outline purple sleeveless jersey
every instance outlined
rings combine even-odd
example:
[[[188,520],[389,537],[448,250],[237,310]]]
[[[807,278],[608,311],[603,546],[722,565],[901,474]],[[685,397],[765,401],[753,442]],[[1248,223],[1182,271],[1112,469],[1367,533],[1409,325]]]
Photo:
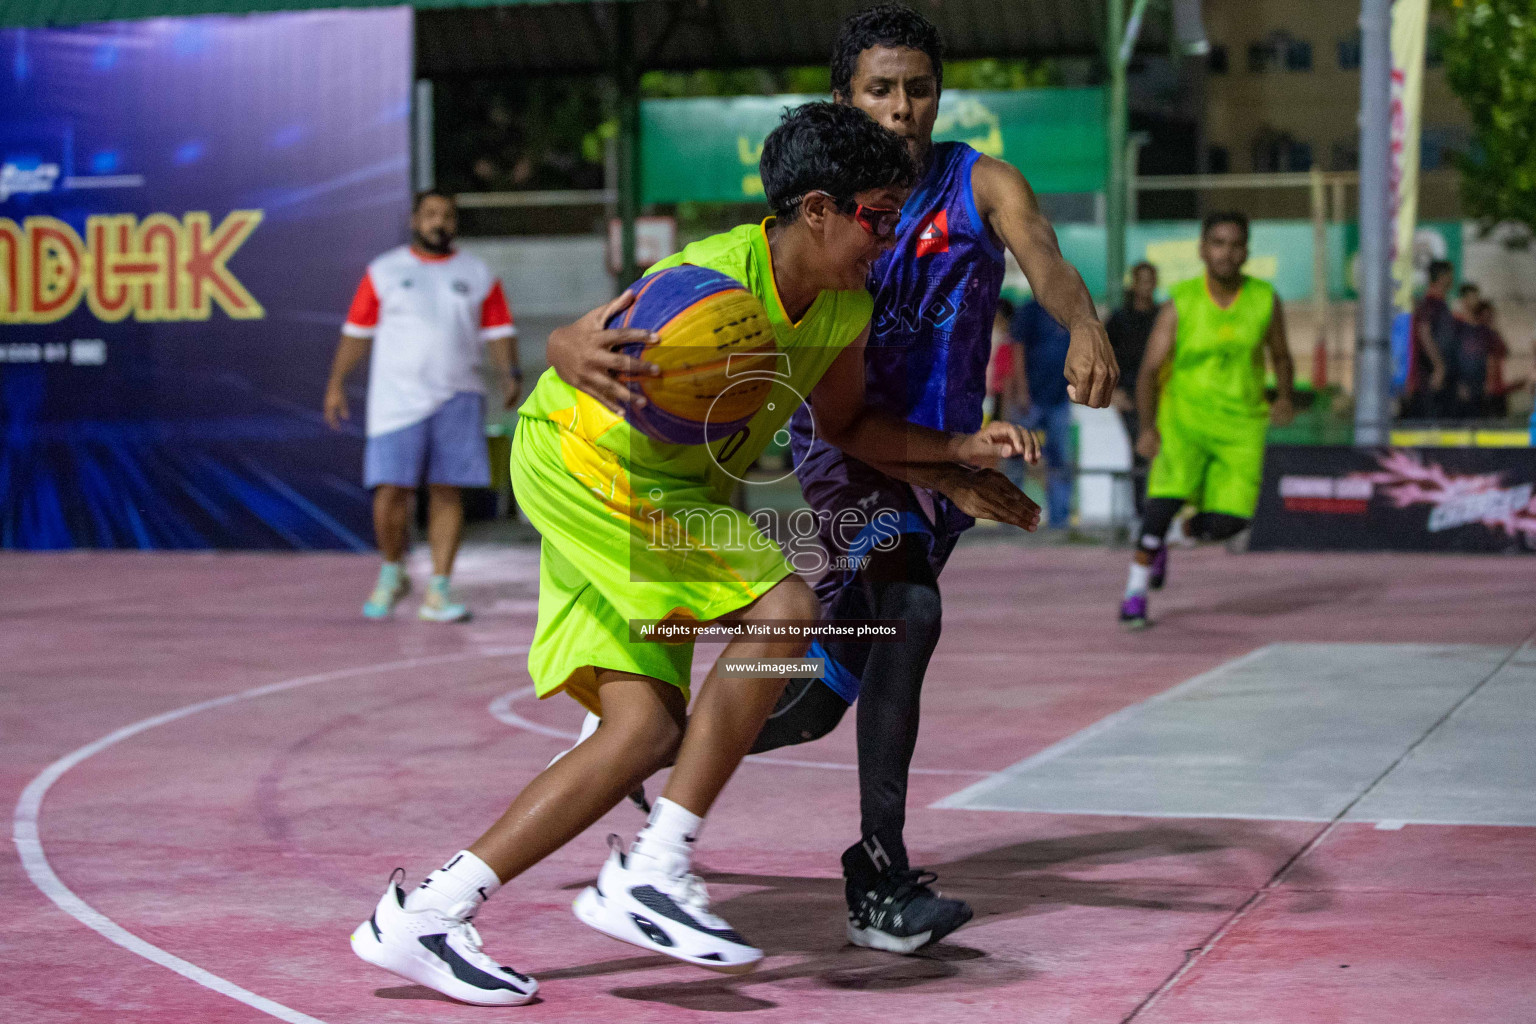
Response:
[[[868,283],[875,304],[866,354],[866,402],[916,424],[949,431],[973,432],[980,427],[993,321],[1005,267],[1003,254],[977,213],[971,186],[971,172],[980,154],[962,143],[936,144],[925,175],[904,206],[895,246],[873,266]],[[923,495],[813,436],[811,410],[803,405],[791,420],[791,447],[804,497],[818,514],[821,545],[836,559],[815,586],[826,614],[841,621],[873,615],[851,564],[894,533],[916,535],[924,540],[931,569],[938,575],[962,533],[975,522],[941,495]],[[869,644],[816,642],[810,655],[827,658],[826,684],[851,704],[859,695]],[[845,511],[856,510],[851,535],[840,525]]]
[[[927,172],[903,208],[896,246],[875,264],[868,284],[875,301],[867,354],[866,401],[923,426],[968,433],[980,429],[994,315],[1005,270],[1004,256],[977,212],[971,185],[972,170],[981,153],[962,143],[935,144]]]
[[[972,169],[981,154],[965,144],[951,142],[934,145],[926,172],[904,206],[895,244],[873,267],[867,284],[875,300],[866,356],[866,403],[917,424],[946,431],[974,432],[980,428],[993,321],[1005,268],[1004,255],[977,212],[971,185]],[[791,422],[792,450],[802,487],[826,493],[827,475],[846,476],[843,454],[812,435],[810,409],[802,406]],[[974,521],[941,499],[937,517],[952,532],[968,528]]]

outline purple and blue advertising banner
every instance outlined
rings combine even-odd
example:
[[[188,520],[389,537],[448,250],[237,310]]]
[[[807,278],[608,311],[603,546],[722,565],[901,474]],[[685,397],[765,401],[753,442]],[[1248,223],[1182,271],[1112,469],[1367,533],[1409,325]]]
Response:
[[[409,8],[121,22],[61,30],[0,30],[0,547],[362,549],[370,545],[369,499],[360,482],[362,441],[359,417],[342,433],[327,429],[320,411],[328,367],[350,299],[369,259],[404,240],[410,200],[409,133],[413,29]]]

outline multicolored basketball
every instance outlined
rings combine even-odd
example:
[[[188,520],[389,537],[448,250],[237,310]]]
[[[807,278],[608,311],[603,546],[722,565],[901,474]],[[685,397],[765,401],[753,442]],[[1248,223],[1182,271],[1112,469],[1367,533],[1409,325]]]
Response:
[[[701,444],[730,436],[746,425],[761,408],[771,389],[778,362],[775,335],[759,300],[734,279],[715,270],[684,264],[651,274],[639,283],[634,303],[607,323],[610,328],[641,328],[658,333],[659,341],[625,346],[625,352],[661,368],[659,375],[627,380],[628,386],[648,399],[643,408],[626,413],[630,424],[652,439],[674,444]]]

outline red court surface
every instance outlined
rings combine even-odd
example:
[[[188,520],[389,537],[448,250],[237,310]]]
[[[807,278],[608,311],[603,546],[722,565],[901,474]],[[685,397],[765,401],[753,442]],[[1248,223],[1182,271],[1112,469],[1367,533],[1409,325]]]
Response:
[[[500,1010],[454,1004],[356,960],[346,942],[399,864],[415,879],[476,836],[580,723],[573,700],[504,699],[529,685],[522,656],[533,626],[535,553],[531,548],[470,550],[459,578],[479,617],[461,627],[359,618],[375,563],[353,556],[67,554],[0,557],[0,676],[4,695],[0,785],[15,812],[18,844],[0,863],[7,913],[0,923],[0,1020],[17,1024],[467,1021],[1009,1022],[1279,1024],[1331,1022],[1528,1022],[1536,1019],[1536,828],[1150,817],[939,809],[930,805],[1181,682],[1276,641],[1482,644],[1514,652],[1536,630],[1536,561],[1508,558],[1176,553],[1171,587],[1154,601],[1155,629],[1126,636],[1113,621],[1126,557],[1103,548],[964,546],[945,575],[946,629],[929,677],[908,834],[914,860],[940,871],[942,887],[976,906],[976,921],[918,957],[898,957],[845,945],[838,857],[857,821],[852,716],[829,738],[741,768],[704,830],[699,860],[719,912],[769,954],[756,974],[727,978],[645,954],[585,928],[568,906],[602,861],[608,831],[630,836],[641,822],[628,804],[496,897],[477,919],[489,952],[541,981],[539,1003]]]

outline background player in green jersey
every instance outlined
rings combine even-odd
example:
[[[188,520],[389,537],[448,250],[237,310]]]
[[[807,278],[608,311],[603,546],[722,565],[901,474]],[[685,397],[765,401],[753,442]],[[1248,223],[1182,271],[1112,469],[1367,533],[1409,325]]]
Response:
[[[818,618],[818,603],[772,542],[727,503],[732,467],[757,455],[734,438],[708,446],[662,445],[640,435],[615,411],[549,371],[521,410],[511,466],[521,505],[543,536],[538,624],[528,666],[542,696],[564,689],[604,718],[602,728],[535,778],[490,829],[408,895],[393,880],[373,913],[352,935],[353,948],[362,958],[462,1001],[503,1006],[529,1001],[537,984],[487,957],[470,920],[488,895],[585,830],[656,770],[676,760],[661,799],[627,855],[617,848],[574,906],[579,919],[614,937],[696,964],[727,970],[748,970],[763,954],[711,912],[705,887],[688,869],[702,820],[753,742],[783,687],[783,679],[711,670],[688,716],[692,645],[642,641],[628,633],[633,620],[724,621],[748,626]],[[996,423],[973,435],[954,435],[912,425],[863,405],[863,351],[872,304],[862,285],[871,263],[889,246],[914,170],[902,140],[853,109],[821,103],[792,110],[765,142],[761,166],[765,193],[777,217],[690,245],[678,259],[734,276],[762,301],[788,367],[787,385],[807,391],[825,436],[870,460],[987,463],[1030,448],[1019,428]],[[754,661],[803,655],[805,640],[749,634],[727,645],[723,659]],[[771,398],[752,423],[752,435],[765,440],[782,427],[798,403]],[[675,549],[652,550],[657,519],[678,524]],[[1016,492],[1003,517],[1022,524],[1033,508]]]
[[[1141,532],[1120,611],[1120,620],[1133,629],[1148,625],[1147,590],[1162,587],[1167,565],[1166,532],[1186,502],[1197,509],[1185,529],[1195,540],[1226,540],[1244,529],[1253,515],[1261,484],[1265,433],[1271,419],[1283,425],[1292,419],[1294,373],[1280,303],[1271,285],[1241,272],[1248,257],[1249,220],[1244,214],[1223,212],[1207,216],[1202,225],[1199,252],[1207,273],[1174,287],[1153,328],[1137,383],[1136,396],[1141,429],[1135,444],[1137,453],[1152,460]],[[1274,369],[1277,397],[1272,407],[1265,395],[1265,351]]]

